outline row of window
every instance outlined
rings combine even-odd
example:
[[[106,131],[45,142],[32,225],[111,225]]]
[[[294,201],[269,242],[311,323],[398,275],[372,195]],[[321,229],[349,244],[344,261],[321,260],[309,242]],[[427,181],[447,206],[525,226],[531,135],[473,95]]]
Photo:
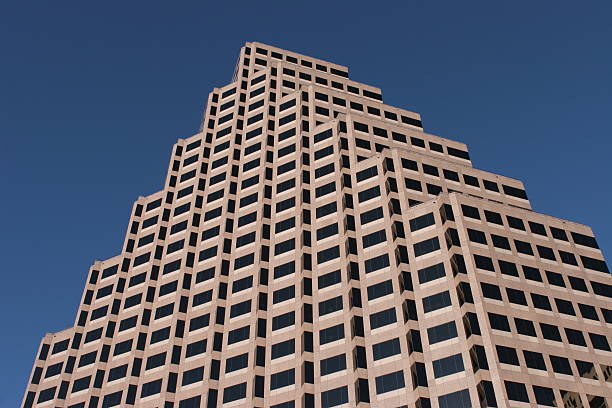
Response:
[[[556,397],[554,390],[548,387],[533,385],[531,389],[536,403],[541,406],[550,406],[555,407],[560,405],[579,407],[583,406],[580,394],[576,392],[564,390],[559,390],[560,399]],[[438,402],[440,408],[469,408],[473,406],[470,400],[469,391],[465,389],[440,396]],[[405,387],[403,372],[399,371],[375,378],[376,392],[380,394]],[[321,392],[320,407],[327,408],[348,403],[349,398],[347,385]],[[526,385],[520,382],[504,381],[504,385],[508,398],[513,401],[529,403],[530,397]],[[233,386],[227,387],[223,390],[223,403],[237,401],[246,397],[247,383],[241,383]],[[489,381],[481,381],[480,386],[482,390],[482,401],[489,406],[497,406],[493,389]],[[358,402],[370,402],[367,379],[358,379],[355,385]],[[118,391],[104,396],[102,406],[106,408],[120,405],[124,392]],[[178,408],[201,408],[202,396],[195,396],[179,401]],[[586,395],[589,406],[595,408],[602,408],[607,407],[605,397],[593,395]],[[161,392],[161,382],[153,382],[143,385],[141,393],[149,395],[154,395]],[[39,392],[38,404],[55,398],[56,386]],[[264,377],[255,376],[255,396],[263,396]],[[209,389],[207,406],[215,406],[218,395],[216,389]],[[315,407],[314,395],[305,393],[303,407]],[[131,386],[127,393],[127,402],[131,404],[135,403],[136,386]],[[294,408],[296,402],[292,400],[271,406],[271,408]],[[418,406],[423,407],[431,406],[429,399],[421,397],[418,401]],[[34,399],[33,392],[26,400],[26,408],[31,407]],[[85,408],[85,402],[69,406],[69,408]],[[90,404],[97,405],[99,397],[91,397]],[[175,404],[166,402],[163,408],[172,408]],[[66,390],[59,389],[59,397],[65,396]],[[290,379],[291,373],[282,373],[286,378]]]
[[[571,235],[574,244],[596,249],[600,249],[594,237],[571,231],[570,232],[569,237],[566,231],[557,227],[549,226],[550,236],[545,226],[540,223],[532,221],[526,221],[529,227],[529,231],[536,236],[551,237],[558,240],[568,242]],[[506,218],[506,224],[509,228],[521,231],[527,231],[524,220],[507,214]],[[504,223],[502,215],[493,211],[483,210],[484,214],[484,219],[489,223],[503,226]],[[464,217],[480,220],[482,219],[480,211],[478,208],[464,204],[461,207]]]

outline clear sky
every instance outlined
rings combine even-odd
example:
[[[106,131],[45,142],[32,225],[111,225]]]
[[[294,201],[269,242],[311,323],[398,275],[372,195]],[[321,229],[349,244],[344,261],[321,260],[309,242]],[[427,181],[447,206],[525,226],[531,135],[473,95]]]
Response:
[[[426,131],[469,144],[474,166],[523,180],[536,211],[591,225],[605,254],[612,255],[612,166],[610,158],[612,125],[612,1],[392,1],[224,2],[186,1],[5,1],[0,6],[0,273],[0,321],[3,329],[0,338],[0,407],[17,407],[22,397],[40,339],[46,333],[72,326],[90,263],[119,253],[134,199],[161,189],[174,141],[196,134],[209,90],[230,82],[239,49],[246,41],[259,41],[349,66],[352,79],[381,87],[385,102],[421,113]]]

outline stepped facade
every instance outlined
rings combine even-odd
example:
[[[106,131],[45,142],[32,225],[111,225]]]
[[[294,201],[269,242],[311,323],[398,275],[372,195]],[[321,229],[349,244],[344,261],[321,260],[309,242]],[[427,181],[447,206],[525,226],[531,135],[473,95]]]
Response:
[[[521,181],[474,168],[465,144],[424,132],[419,114],[384,104],[380,89],[350,80],[346,67],[258,43],[242,46],[232,82],[210,93],[199,133],[175,143],[163,190],[135,201],[120,255],[92,264],[73,327],[43,336],[21,407],[271,407],[275,408],[355,406],[368,407],[609,407],[612,402],[612,356],[610,345],[612,314],[612,279],[590,227],[534,212]]]

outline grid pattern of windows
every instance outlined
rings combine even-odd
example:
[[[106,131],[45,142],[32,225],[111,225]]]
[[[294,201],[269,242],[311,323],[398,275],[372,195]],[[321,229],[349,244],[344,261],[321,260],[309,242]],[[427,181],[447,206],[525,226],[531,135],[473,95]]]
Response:
[[[175,144],[165,189],[135,202],[121,254],[92,265],[74,327],[43,338],[22,405],[28,408],[55,400],[63,406],[136,406],[154,401],[158,406],[187,408],[247,403],[281,408],[369,404],[379,406],[459,407],[508,405],[507,401],[529,402],[541,406],[605,406],[612,374],[611,332],[612,314],[612,278],[590,228],[533,212],[521,182],[472,167],[466,145],[423,132],[419,114],[383,104],[381,90],[350,80],[345,67],[257,43],[243,46],[232,83],[211,92],[199,134]]]

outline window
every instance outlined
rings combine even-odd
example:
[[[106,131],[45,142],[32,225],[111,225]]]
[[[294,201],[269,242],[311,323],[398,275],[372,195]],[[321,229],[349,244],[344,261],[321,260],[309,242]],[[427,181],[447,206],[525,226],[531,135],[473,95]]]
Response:
[[[295,369],[291,369],[277,373],[271,374],[270,389],[273,390],[287,386],[295,383]]]
[[[179,408],[199,408],[201,405],[201,396],[198,396],[194,397],[182,400],[179,403]]]
[[[321,206],[316,209],[316,217],[319,218],[323,217],[330,214],[338,212],[337,211],[337,206],[335,201],[328,204]]]
[[[594,333],[589,333],[589,337],[593,345],[593,347],[597,349],[606,351],[610,351],[610,347],[608,341],[606,337],[602,335]]]
[[[568,358],[551,355],[550,358],[551,364],[554,372],[556,373],[568,375],[573,375]]]
[[[518,198],[527,200],[527,196],[524,190],[515,187],[504,185],[502,185],[503,190],[506,195],[509,195]]]
[[[289,340],[272,345],[271,356],[272,360],[273,359],[279,358],[287,355],[294,354],[295,350],[295,339],[289,339]]]
[[[463,215],[466,217],[476,219],[480,219],[480,215],[478,209],[474,207],[467,205],[462,204],[461,206]]]
[[[368,300],[376,299],[387,295],[393,293],[393,285],[391,280],[387,280],[370,286],[367,289]]]
[[[570,301],[555,298],[555,303],[559,312],[560,313],[569,315],[574,316],[576,315],[573,305]]]
[[[357,182],[360,182],[376,176],[378,175],[377,166],[373,166],[357,172],[356,175]]]
[[[398,337],[390,340],[385,341],[372,345],[373,353],[373,359],[378,360],[402,353],[401,352],[400,343]]]
[[[115,356],[123,354],[128,352],[131,351],[133,341],[134,340],[130,339],[117,343],[115,346],[113,355]],[[152,343],[153,341],[153,336],[151,339]]]
[[[340,257],[340,253],[339,246],[334,246],[327,249],[318,252],[317,255],[317,263],[320,264]]]
[[[467,230],[468,234],[468,237],[470,241],[482,244],[487,245],[486,235],[481,231],[468,228]]]
[[[51,377],[60,374],[62,369],[63,363],[61,362],[52,365],[48,367],[45,374],[45,378]]]
[[[94,363],[96,358],[97,352],[93,351],[82,355],[79,360],[78,367],[83,367]]]
[[[427,329],[428,338],[430,344],[433,344],[457,337],[457,331],[455,321],[451,321],[437,326],[432,327]]]
[[[209,325],[210,314],[208,313],[191,319],[190,322],[189,330],[190,332],[201,328],[206,327]]]
[[[204,369],[203,365],[202,367],[198,367],[193,369],[188,370],[183,373],[182,386],[183,386],[195,383],[203,380]]]
[[[421,284],[441,278],[446,276],[443,262],[434,265],[418,270],[418,276],[420,285]]]
[[[529,255],[534,255],[533,250],[530,243],[518,240],[514,240],[517,252]]]
[[[249,331],[250,327],[249,326],[246,326],[232,330],[228,333],[228,344],[232,344],[241,341],[245,340],[249,338]]]
[[[457,172],[445,169],[443,169],[443,174],[445,179],[452,181],[459,182],[459,176]]]
[[[437,237],[434,237],[429,239],[419,242],[413,245],[415,254],[416,257],[424,255],[440,249],[439,241]]]
[[[490,284],[483,282],[481,282],[481,287],[483,294],[484,297],[502,301],[501,292],[498,286]]]
[[[404,388],[405,384],[404,379],[404,375],[402,370],[380,376],[375,378],[376,388],[376,393],[381,394],[392,391],[398,389]]]
[[[545,273],[547,277],[548,283],[551,285],[562,287],[565,287],[565,283],[561,274],[555,272],[547,271]]]
[[[533,389],[537,404],[539,405],[556,407],[557,405],[555,401],[555,398],[553,390],[551,388],[533,385]]]
[[[549,324],[543,323],[539,323],[543,336],[546,339],[561,342],[561,336],[558,327]]]
[[[470,399],[468,389],[462,390],[440,396],[438,399],[439,407],[442,408],[472,408],[473,406]]]
[[[432,361],[433,365],[434,373],[435,378],[439,378],[453,374],[459,372],[464,371],[464,366],[462,356],[461,354],[456,354],[451,356],[436,360]]]
[[[594,237],[589,236],[574,232],[570,233],[573,239],[575,244],[590,247],[592,248],[599,249],[599,247]]]
[[[236,317],[250,312],[251,310],[251,299],[232,305],[230,311],[230,318]]]
[[[427,227],[435,224],[435,221],[433,213],[429,213],[410,220],[409,222],[411,231],[414,232]]]
[[[389,266],[389,257],[387,253],[380,255],[365,261],[365,270],[366,274],[382,269]]]
[[[108,381],[109,382],[113,381],[120,378],[124,378],[127,374],[128,364],[126,364],[113,368],[109,370]],[[85,387],[86,389],[89,385],[89,382]],[[72,392],[75,392],[74,387]],[[76,386],[76,380],[75,382],[75,388]],[[85,379],[80,379],[83,380]]]
[[[515,401],[525,402],[529,402],[527,390],[524,384],[516,382],[508,381],[504,381],[505,386],[508,397],[508,399]]]
[[[387,325],[394,323],[397,321],[396,313],[394,308],[391,308],[378,312],[370,314],[370,326],[372,330]]]
[[[515,324],[517,329],[517,333],[533,337],[537,336],[533,322],[531,321],[518,318],[514,318]]]
[[[514,348],[498,345],[496,345],[496,349],[498,357],[500,363],[513,365],[517,366],[521,365],[519,363],[518,356]]]
[[[224,388],[223,393],[223,403],[227,403],[245,398],[246,396],[246,389],[247,385],[245,381],[245,383],[236,384],[236,385]]]
[[[411,135],[410,139],[411,143],[413,146],[425,148],[425,145],[424,140],[416,137],[412,137]]]
[[[239,370],[248,366],[248,352],[243,354],[228,358],[226,361],[226,367],[225,372],[227,373]]]
[[[166,354],[167,353],[164,352],[151,356],[147,358],[146,366],[146,370],[152,369],[164,365],[166,361]]]
[[[319,333],[320,345],[322,345],[344,338],[344,324],[341,324],[320,330]]]
[[[509,245],[509,240],[505,237],[494,234],[491,234],[491,236],[492,242],[494,247],[502,249],[511,250],[510,243]]]
[[[542,282],[540,271],[536,268],[531,267],[527,266],[522,266],[523,272],[524,274],[526,279],[535,281],[540,282]]]
[[[497,184],[498,183],[493,182],[489,180],[484,179],[483,181],[484,187],[485,189],[490,191],[499,192],[499,188]]]
[[[157,380],[146,383],[142,385],[141,398],[157,394],[161,392],[162,379]]]
[[[576,360],[575,362],[580,376],[584,378],[592,379],[597,380],[598,378],[593,363],[585,361],[580,360]]]
[[[272,322],[272,331],[277,330],[294,325],[295,323],[295,313],[292,311],[284,314],[273,317]]]
[[[484,210],[485,214],[486,221],[490,223],[498,224],[499,225],[503,225],[502,216],[498,213],[486,210]]]
[[[274,278],[277,279],[291,274],[295,272],[295,261],[292,261],[287,263],[279,265],[274,267]],[[252,285],[252,277],[250,277],[251,279],[251,284],[248,286],[251,287]]]
[[[275,304],[291,299],[295,298],[295,286],[292,285],[287,287],[277,290],[273,292],[273,303]]]
[[[527,306],[527,301],[524,292],[520,290],[510,288],[506,288],[506,292],[510,303],[517,304],[525,306]]]
[[[507,216],[507,219],[509,227],[512,228],[520,230],[525,231],[525,227],[523,222],[521,219],[511,216]]]
[[[416,191],[422,191],[422,186],[420,181],[413,179],[409,178],[405,178],[405,184],[406,188]]]
[[[320,369],[321,377],[335,372],[341,371],[346,369],[346,358],[345,354],[341,354],[325,359],[320,360]]]
[[[212,299],[212,289],[205,291],[194,295],[192,305],[193,307],[201,305],[210,302]]]
[[[517,268],[515,264],[507,261],[499,260],[498,265],[499,263],[500,270],[502,274],[517,277],[519,276]]]
[[[580,257],[583,264],[584,268],[604,273],[609,274],[609,271],[605,261],[596,259],[581,255]]]
[[[279,255],[284,253],[295,249],[295,240],[296,239],[292,238],[285,241],[275,244],[275,255]]]
[[[545,236],[547,235],[546,232],[544,225],[535,222],[529,221],[528,220],[528,224],[530,228],[530,231],[535,234]]]
[[[336,311],[341,310],[343,305],[342,296],[338,296],[321,302],[319,302],[319,317]]]
[[[530,368],[539,370],[546,371],[546,365],[542,354],[538,352],[534,352],[526,350],[523,350],[523,355],[525,359],[527,367]]]
[[[369,247],[386,241],[386,234],[384,229],[381,230],[365,235],[362,237],[362,241],[364,249],[365,249]]]
[[[446,307],[451,305],[450,295],[448,291],[444,291],[424,298],[422,300],[425,313],[440,309],[441,308]]]
[[[252,287],[253,283],[253,276],[247,276],[247,277],[240,279],[237,280],[232,283],[232,293],[236,293],[241,291]]]
[[[187,345],[185,358],[191,357],[200,354],[204,353],[206,351],[207,341],[206,339],[198,341],[194,342]]]
[[[423,164],[423,172],[426,174],[431,175],[436,177],[440,177],[439,176],[438,168],[434,166],[427,164]]]
[[[358,193],[358,201],[361,203],[379,196],[381,195],[380,189],[379,185],[365,190]]]
[[[531,293],[531,298],[535,308],[541,309],[544,310],[552,311],[552,308],[549,300],[547,296]]]
[[[159,319],[165,317],[166,317],[172,314],[174,310],[174,303],[171,303],[157,308],[155,312],[155,319]]]
[[[348,403],[348,387],[344,386],[330,390],[321,393],[321,404],[322,408],[327,408]]]
[[[475,264],[477,268],[490,271],[494,271],[495,270],[493,264],[492,259],[488,257],[474,254],[476,255],[474,255]]]
[[[151,335],[150,344],[154,344],[161,341],[165,340],[169,338],[170,328],[171,327],[167,327],[154,331]],[[116,345],[116,349],[118,347],[120,343]]]
[[[492,329],[494,329],[509,332],[511,331],[507,316],[489,312],[488,315],[490,324]]]
[[[556,259],[554,252],[551,248],[539,245],[536,245],[537,250],[540,257],[546,259],[555,261]]]
[[[567,241],[568,241],[568,238],[566,232],[562,229],[561,229],[554,227],[551,226],[550,228],[553,238],[560,240]]]
[[[569,343],[572,344],[581,346],[586,347],[586,342],[584,337],[581,331],[569,328],[565,328],[564,330]]]
[[[364,225],[368,223],[369,223],[384,217],[382,207],[378,207],[371,210],[361,213],[360,216],[361,224]]]
[[[466,174],[463,175],[465,184],[476,187],[480,187],[479,182],[477,178]]]
[[[340,282],[341,280],[341,274],[340,270],[335,270],[337,271],[334,271],[318,277],[318,288],[320,289],[331,286]]]

